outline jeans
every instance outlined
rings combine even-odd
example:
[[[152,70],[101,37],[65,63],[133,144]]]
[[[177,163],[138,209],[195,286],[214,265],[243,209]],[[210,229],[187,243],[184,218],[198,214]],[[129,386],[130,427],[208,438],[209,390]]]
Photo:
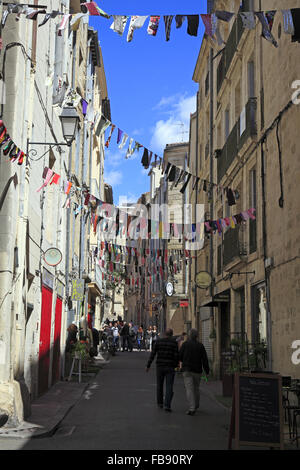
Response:
[[[201,373],[197,373],[189,371],[184,371],[183,374],[184,381],[189,409],[189,411],[195,411],[198,407],[199,409],[200,397],[200,389]]]
[[[175,371],[174,368],[166,367],[159,367],[159,365],[156,369],[157,379],[157,405],[163,405],[164,403],[165,408],[171,408],[171,403],[173,396],[173,387],[175,375]],[[165,398],[163,393],[164,387],[164,381],[165,383]]]

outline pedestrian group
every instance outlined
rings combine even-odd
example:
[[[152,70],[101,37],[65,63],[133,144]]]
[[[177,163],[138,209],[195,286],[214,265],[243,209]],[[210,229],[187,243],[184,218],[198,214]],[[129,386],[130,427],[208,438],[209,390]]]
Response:
[[[198,331],[192,328],[188,336],[184,331],[177,339],[173,335],[173,330],[169,327],[161,338],[156,326],[149,326],[146,330],[142,325],[138,326],[134,326],[132,322],[129,323],[118,320],[112,322],[106,321],[100,333],[99,337],[104,334],[112,341],[115,350],[133,352],[134,345],[138,351],[152,351],[146,365],[146,371],[149,372],[151,365],[156,357],[156,400],[158,408],[164,408],[167,413],[172,411],[171,404],[174,393],[173,389],[176,372],[182,372],[188,405],[187,415],[193,416],[199,407],[200,403],[200,384],[203,370],[207,376],[210,370],[206,351],[204,345],[198,341]],[[66,351],[70,351],[76,343],[77,329],[76,325],[73,324],[68,327],[68,336],[67,340]],[[93,341],[99,345],[99,339]],[[95,329],[92,329],[93,337]]]

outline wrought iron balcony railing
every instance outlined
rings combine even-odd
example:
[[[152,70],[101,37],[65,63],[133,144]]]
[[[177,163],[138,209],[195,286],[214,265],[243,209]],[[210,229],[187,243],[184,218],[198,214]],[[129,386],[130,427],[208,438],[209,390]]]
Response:
[[[219,93],[221,87],[227,72],[229,68],[231,63],[244,30],[242,20],[238,14],[236,19],[231,30],[228,38],[220,61],[217,70],[217,93]]]
[[[218,182],[222,179],[231,164],[239,151],[240,151],[249,137],[255,137],[257,133],[256,112],[256,108],[257,102],[256,98],[250,98],[239,118],[235,124],[220,152],[216,152],[217,160]]]

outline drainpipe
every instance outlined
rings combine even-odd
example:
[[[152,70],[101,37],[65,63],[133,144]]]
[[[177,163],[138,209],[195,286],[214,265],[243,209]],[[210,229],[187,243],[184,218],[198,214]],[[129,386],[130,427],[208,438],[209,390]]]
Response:
[[[262,214],[261,218],[262,222],[263,257],[266,292],[267,323],[267,338],[268,360],[268,366],[269,370],[272,370],[272,327],[270,307],[270,285],[269,272],[266,267],[267,251],[266,206],[265,179],[265,165],[264,144],[264,140],[261,144],[261,171],[262,193]],[[263,65],[263,39],[264,38],[260,37],[260,73],[261,95],[261,101],[264,95],[264,88]],[[261,127],[261,131],[263,131],[264,125],[263,117],[264,115],[264,111],[261,104],[260,108],[261,112]],[[259,6],[260,12],[262,7],[261,0],[259,0]]]
[[[198,142],[199,138],[198,137],[199,115],[199,91],[197,92],[196,115],[196,165],[195,172],[197,177],[199,173],[199,172],[198,157],[199,159],[198,148]],[[200,326],[199,318],[197,318],[198,313],[197,312],[197,289],[198,289],[194,281],[194,313],[195,317],[197,320],[197,326]],[[195,208],[194,212],[195,216],[195,224],[197,224],[197,218],[196,220],[197,215],[198,193],[197,189],[196,187],[195,204]],[[197,249],[195,252],[195,272],[194,274],[196,277],[197,273],[198,264],[197,261]]]
[[[214,147],[213,131],[214,125],[214,91],[213,84],[214,86],[213,67],[213,48],[210,48],[210,55],[209,59],[210,69],[209,73],[210,79],[210,219],[213,220],[214,216],[214,194],[212,188],[213,188],[214,174],[213,175],[214,167],[213,155]],[[213,299],[214,291],[213,282],[214,278],[213,265],[214,261],[213,244],[213,236],[210,236],[210,272],[212,281],[210,288],[210,294]],[[213,307],[210,307],[211,311],[211,317],[213,317]]]
[[[69,209],[67,210],[66,231],[66,251],[65,274],[65,318],[67,322],[69,309],[68,304],[68,300],[70,291],[69,286],[70,278],[69,274],[70,268],[70,253],[71,221],[71,210]],[[76,54],[76,38],[77,34],[75,30],[73,33],[73,40],[72,51],[73,55],[72,60],[72,72],[71,88],[74,89],[75,85],[75,76]],[[71,175],[72,163],[72,145],[69,149],[68,166],[68,171],[67,176],[69,180]],[[64,378],[65,366],[65,350],[62,359],[62,375]],[[65,323],[65,329],[69,326]],[[73,257],[73,251],[72,254]]]
[[[84,218],[85,218],[83,213],[81,213],[80,230],[80,250],[79,273],[79,278],[82,279],[82,275],[84,270],[85,256],[85,250],[86,234]],[[84,120],[83,139],[83,148],[82,171],[82,184],[85,183],[86,175],[87,160],[88,156],[87,151],[88,142],[87,135],[87,125],[86,120]],[[89,39],[87,45],[86,71],[86,74],[88,71],[89,62],[90,56],[90,49],[91,39]],[[85,286],[84,307],[84,311],[83,313],[86,320],[87,295],[87,291]],[[88,81],[86,76],[85,95],[86,99],[88,92]],[[84,201],[85,197],[82,193],[81,200],[82,208],[84,205]],[[82,304],[83,303],[79,302],[79,309]],[[79,315],[79,320],[81,317]]]

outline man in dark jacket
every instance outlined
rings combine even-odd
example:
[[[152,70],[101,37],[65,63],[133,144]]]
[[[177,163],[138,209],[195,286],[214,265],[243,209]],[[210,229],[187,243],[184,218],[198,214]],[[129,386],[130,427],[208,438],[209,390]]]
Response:
[[[128,352],[128,346],[129,330],[129,326],[125,321],[122,330],[121,328],[120,335],[122,339],[122,347],[123,353],[126,349]]]
[[[146,371],[148,372],[155,357],[157,355],[156,363],[157,385],[157,405],[162,408],[164,406],[166,411],[171,411],[171,403],[173,395],[173,388],[175,373],[175,369],[178,365],[179,358],[178,353],[178,346],[176,341],[173,337],[173,329],[167,329],[165,333],[165,337],[161,338],[156,341],[147,364]],[[164,381],[166,382],[165,399],[163,404],[163,395]]]
[[[198,334],[197,330],[193,329],[190,332],[189,339],[183,343],[179,352],[179,358],[183,375],[189,409],[186,413],[187,414],[192,416],[199,407],[200,397],[200,388],[201,374],[203,369],[208,376],[209,372],[209,367],[207,355],[205,348],[198,340]]]

